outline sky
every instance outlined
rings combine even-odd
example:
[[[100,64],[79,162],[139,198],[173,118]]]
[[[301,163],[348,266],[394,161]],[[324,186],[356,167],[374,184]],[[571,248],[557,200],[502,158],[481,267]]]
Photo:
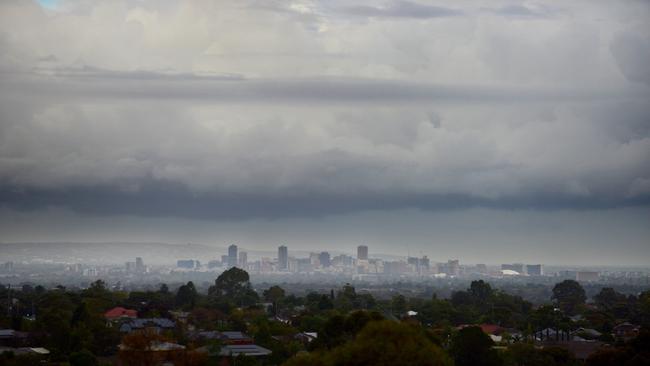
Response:
[[[0,2],[0,242],[105,241],[197,243],[219,246],[235,243],[245,248],[270,250],[283,243],[291,249],[349,251],[364,243],[375,253],[425,255],[439,261],[458,257],[462,262],[639,265],[650,261],[650,1],[289,1],[5,0]]]

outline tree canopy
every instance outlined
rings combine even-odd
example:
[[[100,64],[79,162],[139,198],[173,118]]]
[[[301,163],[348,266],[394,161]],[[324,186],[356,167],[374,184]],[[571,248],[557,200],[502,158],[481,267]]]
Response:
[[[553,287],[552,294],[553,292],[552,298],[557,304],[560,309],[568,314],[574,315],[579,306],[584,305],[586,298],[586,294],[584,289],[576,280],[564,280]]]

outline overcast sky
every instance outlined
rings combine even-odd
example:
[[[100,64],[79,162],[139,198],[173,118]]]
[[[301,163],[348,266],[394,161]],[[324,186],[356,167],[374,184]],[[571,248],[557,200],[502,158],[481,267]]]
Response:
[[[0,8],[0,241],[134,241],[193,242],[223,246],[233,242],[250,249],[272,249],[281,244],[300,250],[353,250],[359,244],[370,245],[370,251],[395,254],[427,254],[434,260],[499,263],[509,261],[588,264],[649,264],[650,256],[650,1],[311,1],[41,0],[2,0]]]

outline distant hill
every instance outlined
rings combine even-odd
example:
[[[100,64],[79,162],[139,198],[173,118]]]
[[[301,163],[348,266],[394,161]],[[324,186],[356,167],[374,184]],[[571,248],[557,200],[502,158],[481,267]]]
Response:
[[[0,257],[5,261],[28,262],[80,263],[95,264],[103,264],[124,263],[128,261],[134,261],[136,257],[142,257],[146,264],[169,264],[174,263],[179,259],[189,258],[203,260],[220,259],[222,254],[226,254],[226,249],[222,247],[216,247],[200,244],[137,243],[112,242],[98,243],[78,243],[57,242],[53,243],[0,243]]]
[[[25,242],[23,243],[0,243],[0,262],[12,261],[19,262],[83,263],[88,264],[123,264],[128,261],[134,261],[136,257],[142,257],[146,265],[170,265],[175,264],[178,259],[197,259],[205,263],[211,260],[218,260],[228,252],[226,247],[192,243],[184,244],[121,242],[84,243],[80,242]],[[262,257],[277,258],[277,250],[252,250],[240,246],[238,250],[248,252],[248,261],[253,261]],[[309,257],[310,250],[293,250],[289,247],[289,255],[297,257]],[[402,259],[404,257],[378,253],[371,256],[388,260]],[[332,256],[339,255],[341,251],[329,251]],[[326,251],[328,249],[319,249],[312,252]]]

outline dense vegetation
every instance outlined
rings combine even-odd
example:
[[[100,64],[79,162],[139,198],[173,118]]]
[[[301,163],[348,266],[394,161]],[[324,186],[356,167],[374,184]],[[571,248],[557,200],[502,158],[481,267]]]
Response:
[[[224,361],[213,353],[201,354],[193,352],[203,346],[218,350],[221,344],[192,337],[196,330],[236,330],[248,333],[257,344],[271,350],[272,354],[265,358],[240,357],[226,362],[242,365],[444,365],[581,365],[565,348],[549,345],[539,347],[538,332],[554,330],[558,335],[575,333],[584,327],[598,331],[596,340],[611,345],[591,355],[586,361],[587,365],[626,364],[647,364],[650,360],[648,330],[650,326],[650,291],[627,296],[605,287],[589,303],[582,286],[573,280],[556,284],[547,305],[535,306],[519,297],[495,289],[482,280],[472,282],[467,290],[454,292],[449,299],[438,298],[435,294],[429,299],[410,298],[397,294],[391,300],[378,300],[369,294],[359,293],[349,284],[325,293],[312,292],[302,298],[287,293],[280,286],[272,286],[260,293],[253,290],[245,271],[233,267],[219,276],[206,294],[198,292],[191,281],[172,291],[165,283],[156,291],[111,292],[101,280],[81,291],[72,291],[62,287],[48,289],[26,285],[19,290],[0,289],[2,304],[0,327],[28,332],[31,342],[51,351],[46,362],[76,365],[92,365],[119,360],[125,364],[156,364],[156,359],[147,359],[145,351],[152,341],[167,341],[186,346],[173,362],[184,365],[217,364]],[[186,313],[185,320],[176,322],[175,328],[158,334],[142,332],[125,335],[105,320],[103,313],[116,306],[137,310],[140,318],[157,317],[175,319],[180,312]],[[612,328],[624,321],[642,326],[639,335],[631,340],[614,339]],[[31,364],[35,360],[30,356],[21,356],[5,353],[0,356],[0,364],[12,365]],[[505,330],[497,344],[478,324],[492,324]],[[318,337],[309,343],[295,337],[301,332],[317,332]],[[121,343],[129,352],[117,349]]]

